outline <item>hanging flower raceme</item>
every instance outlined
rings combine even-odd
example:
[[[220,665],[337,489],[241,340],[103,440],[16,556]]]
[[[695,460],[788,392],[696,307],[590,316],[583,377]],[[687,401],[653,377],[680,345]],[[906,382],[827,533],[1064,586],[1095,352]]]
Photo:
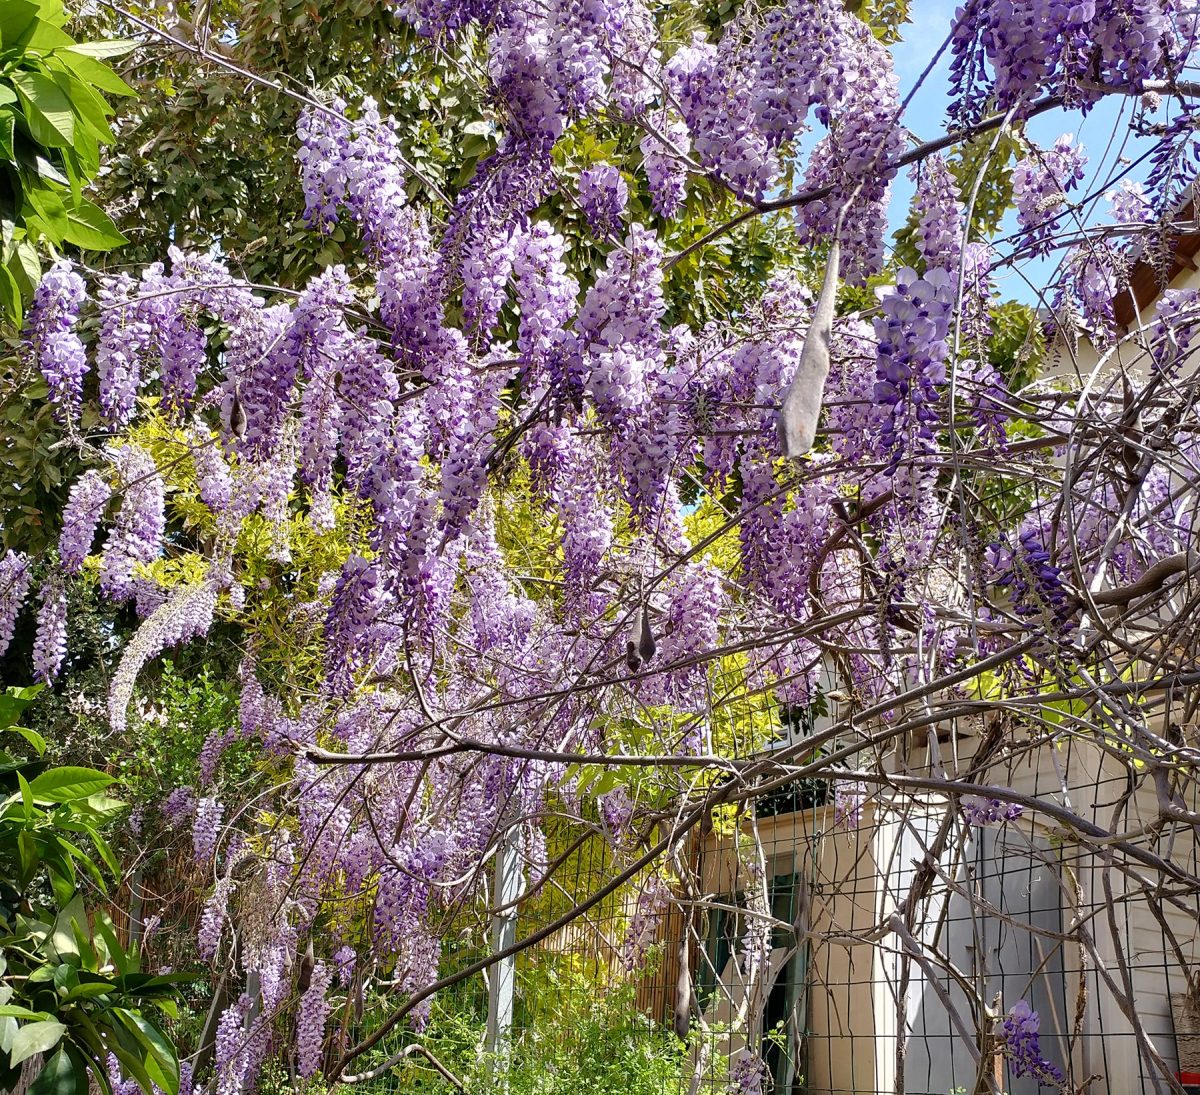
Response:
[[[1003,1051],[1018,1078],[1028,1075],[1040,1084],[1059,1086],[1065,1081],[1060,1069],[1042,1054],[1040,1044],[1040,1017],[1025,1000],[1015,1003],[999,1026],[998,1038]]]
[[[147,580],[136,575],[137,568],[147,566],[159,556],[165,527],[164,496],[165,486],[152,456],[137,445],[127,444],[111,451],[123,492],[121,505],[102,552],[100,575],[100,585],[105,594],[115,601],[128,601]]]
[[[68,574],[78,574],[91,551],[96,532],[112,494],[111,486],[99,471],[90,468],[72,487],[63,514],[59,543],[59,558],[63,571]]]
[[[653,208],[660,215],[668,219],[674,217],[686,195],[687,166],[684,160],[690,146],[689,133],[686,123],[676,115],[664,113],[650,133],[640,141],[642,164],[649,188]]]
[[[666,70],[690,131],[695,152],[702,165],[717,172],[735,193],[751,201],[760,200],[778,173],[779,165],[766,136],[758,127],[751,101],[751,84],[731,54],[734,35],[727,35],[720,46],[709,43],[699,31],[691,43],[678,51],[670,60]]]
[[[1021,114],[1041,96],[1061,95],[1072,105],[1088,104],[1099,96],[1102,84],[1136,95],[1153,79],[1169,79],[1189,45],[1185,21],[1172,22],[1169,6],[1161,0],[1104,0],[1098,3],[1075,4],[1059,0],[980,0],[957,9],[952,47],[953,122],[963,126],[976,122],[989,104],[1001,112],[1014,108]]]
[[[621,219],[628,201],[628,187],[619,170],[610,164],[602,163],[580,172],[579,193],[580,204],[594,232],[600,237],[615,236],[619,234]]]
[[[874,399],[891,410],[883,425],[882,445],[896,463],[906,457],[919,457],[932,451],[940,422],[939,401],[947,376],[948,340],[955,293],[950,273],[940,267],[929,270],[923,279],[908,267],[898,272],[896,287],[881,302],[881,314],[875,321],[878,350]]]
[[[317,961],[313,967],[309,985],[301,999],[296,1022],[297,1073],[306,1079],[315,1075],[319,1068],[324,1044],[325,1027],[330,1005],[327,999],[333,973],[332,968],[322,961]]]
[[[354,672],[370,664],[376,649],[378,632],[374,626],[384,603],[377,566],[358,556],[352,556],[343,566],[337,581],[325,624],[325,656],[326,678],[330,688],[337,694],[348,694],[352,688]]]
[[[1052,148],[1044,150],[1035,148],[1015,165],[1013,172],[1013,199],[1017,209],[1018,223],[1024,234],[1025,245],[1035,254],[1046,253],[1053,244],[1054,234],[1060,226],[1062,212],[1067,203],[1069,194],[1083,179],[1087,159],[1080,147],[1072,144],[1072,134],[1065,134],[1059,137]]]
[[[75,330],[81,307],[87,296],[83,280],[69,260],[63,259],[46,271],[34,294],[25,325],[24,345],[30,358],[40,370],[49,388],[49,397],[55,408],[55,415],[61,422],[72,422],[78,414],[82,395],[83,379],[88,367],[86,352]]]
[[[63,582],[58,578],[51,578],[43,586],[40,594],[41,604],[37,620],[37,630],[33,650],[34,678],[43,683],[52,683],[56,678],[67,652],[67,597]]]
[[[943,159],[935,154],[923,162],[913,203],[913,213],[916,219],[918,249],[928,269],[943,269],[957,279],[963,246],[963,208],[959,198],[958,188]]]

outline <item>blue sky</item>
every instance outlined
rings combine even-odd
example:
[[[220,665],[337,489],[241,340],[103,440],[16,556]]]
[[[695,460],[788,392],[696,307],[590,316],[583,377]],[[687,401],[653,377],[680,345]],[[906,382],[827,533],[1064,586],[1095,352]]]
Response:
[[[1074,194],[1090,193],[1122,169],[1119,156],[1136,159],[1152,145],[1152,140],[1134,135],[1129,128],[1135,101],[1112,95],[1101,100],[1084,119],[1076,112],[1052,111],[1029,122],[1026,134],[1041,146],[1052,144],[1062,133],[1073,133],[1077,143],[1083,143],[1088,156],[1084,189]],[[902,98],[908,94],[949,32],[956,5],[915,0],[911,12],[912,22],[905,27],[905,39],[892,47]],[[903,122],[918,137],[926,141],[944,132],[949,83],[948,51],[914,96]],[[1001,297],[1038,304],[1036,286],[1044,287],[1052,277],[1056,259],[1024,261],[1018,268],[999,271],[997,282]],[[914,184],[904,175],[894,180],[892,189],[891,226],[893,231],[904,224]],[[1093,221],[1108,217],[1108,202],[1101,198],[1091,206],[1086,219]],[[1144,180],[1147,165],[1138,165],[1128,177]],[[1001,232],[1015,230],[1015,217],[1010,214]]]

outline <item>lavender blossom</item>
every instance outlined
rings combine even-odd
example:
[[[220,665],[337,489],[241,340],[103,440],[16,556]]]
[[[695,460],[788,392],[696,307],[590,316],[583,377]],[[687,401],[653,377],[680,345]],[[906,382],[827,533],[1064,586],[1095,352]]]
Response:
[[[42,603],[38,614],[36,635],[32,655],[35,679],[46,684],[52,683],[57,676],[67,652],[67,600],[65,587],[61,579],[51,578],[43,585],[40,595]]]
[[[1039,1034],[1040,1018],[1026,1001],[1022,1000],[1014,1004],[1001,1024],[998,1037],[1004,1054],[1009,1059],[1017,1078],[1028,1075],[1040,1084],[1051,1085],[1060,1085],[1065,1081],[1061,1070],[1041,1054]]]
[[[16,620],[27,596],[32,577],[26,556],[22,553],[9,549],[0,558],[0,655],[4,654],[12,640]]]
[[[70,260],[62,259],[46,272],[34,293],[25,328],[24,346],[46,380],[51,401],[55,406],[55,415],[60,421],[70,422],[77,416],[81,402],[83,378],[87,370],[87,356],[75,328],[81,307],[86,298],[85,286]]]

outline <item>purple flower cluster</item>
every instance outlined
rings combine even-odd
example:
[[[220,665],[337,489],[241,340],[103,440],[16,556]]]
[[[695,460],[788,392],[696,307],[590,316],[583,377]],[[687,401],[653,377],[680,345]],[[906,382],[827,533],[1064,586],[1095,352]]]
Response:
[[[997,585],[1011,588],[1014,613],[1025,618],[1039,617],[1046,620],[1052,630],[1059,631],[1069,627],[1074,608],[1074,602],[1067,589],[1062,569],[1053,562],[1045,540],[1046,534],[1040,526],[1030,523],[1020,531],[1016,550],[1003,540],[989,547],[986,554]]]
[[[617,167],[602,162],[581,172],[579,179],[579,200],[585,215],[594,232],[601,237],[616,237],[620,235],[622,217],[628,202],[629,193],[627,184]]]
[[[727,35],[719,46],[706,41],[698,31],[691,44],[677,51],[665,69],[691,134],[695,153],[703,166],[718,173],[736,194],[753,201],[761,200],[779,171],[779,164],[764,132],[759,128],[747,90],[748,83],[724,43],[734,41],[734,35]]]
[[[513,264],[520,315],[518,347],[527,375],[535,382],[560,362],[570,340],[565,327],[574,314],[579,287],[577,281],[567,273],[564,238],[543,221],[536,221],[518,238]],[[559,371],[558,384],[565,387],[566,378]]]
[[[384,603],[377,566],[359,556],[352,556],[343,566],[337,581],[325,624],[325,655],[326,679],[330,688],[337,694],[349,694],[353,684],[353,674],[371,662],[375,648],[374,624]]]
[[[675,216],[686,195],[687,166],[683,158],[689,150],[690,142],[687,125],[680,117],[664,113],[655,129],[640,141],[643,166],[649,188],[652,206],[659,215],[668,219]]]
[[[0,558],[0,656],[5,653],[12,640],[16,620],[27,597],[32,577],[26,556],[22,553],[9,549]]]
[[[1134,180],[1127,179],[1122,181],[1116,189],[1106,192],[1105,197],[1109,203],[1111,217],[1114,223],[1138,225],[1151,223],[1155,218],[1155,213],[1142,184]]]
[[[306,108],[301,114],[297,130],[301,146],[297,154],[306,203],[305,220],[326,231],[337,221],[341,207],[362,227],[364,239],[373,255],[381,260],[402,248],[407,231],[405,179],[395,121],[381,118],[375,99],[364,98],[357,121],[351,122],[345,119],[346,103],[338,98],[327,109]]]
[[[769,1071],[765,1061],[758,1055],[747,1049],[743,1049],[734,1057],[730,1070],[730,1090],[733,1095],[764,1095],[768,1088]]]
[[[205,796],[197,799],[193,825],[193,849],[196,862],[203,866],[211,863],[215,855],[220,837],[224,811],[224,806],[216,796]]]
[[[224,875],[218,880],[212,893],[204,903],[197,932],[197,946],[200,957],[211,961],[217,954],[225,923],[228,917],[228,903],[233,887],[232,879],[228,875]]]
[[[618,786],[597,799],[598,809],[609,838],[614,844],[618,844],[625,838],[633,813],[633,803],[626,788],[622,786]]]
[[[26,320],[24,344],[32,360],[43,373],[58,420],[72,422],[78,413],[82,397],[83,378],[87,370],[87,357],[82,343],[75,329],[81,307],[87,296],[84,282],[69,260],[62,259],[47,271],[36,289]]]
[[[1079,4],[1068,0],[983,0],[957,9],[952,49],[953,121],[964,126],[977,120],[991,101],[993,109],[1005,111],[1015,106],[1022,112],[1040,96],[1062,94],[1070,105],[1085,105],[1100,95],[1093,83],[1116,86],[1135,94],[1151,79],[1169,78],[1185,44],[1172,26],[1164,0],[1097,0]]]
[[[66,589],[61,579],[51,578],[43,586],[40,593],[41,605],[37,620],[37,628],[32,655],[35,679],[48,685],[56,678],[67,652],[67,615],[68,611]]]
[[[91,550],[98,526],[103,517],[112,493],[109,483],[98,471],[93,469],[85,472],[72,487],[63,514],[59,543],[59,559],[64,572],[71,575],[78,574]]]
[[[353,947],[345,943],[334,954],[332,960],[336,968],[339,981],[343,987],[349,987],[357,962],[357,955]]]
[[[953,275],[956,282],[963,246],[963,208],[959,198],[958,188],[943,159],[935,154],[924,161],[913,202],[913,212],[917,222],[917,246],[927,270],[942,269]]]
[[[100,586],[107,596],[118,602],[130,600],[137,591],[139,580],[135,572],[138,567],[149,565],[159,556],[165,527],[165,487],[152,455],[132,442],[110,452],[125,495],[103,549],[100,573]]]
[[[588,440],[567,425],[556,427],[540,425],[530,432],[526,451],[540,491],[551,500],[562,529],[565,606],[570,615],[584,606],[585,596],[612,542],[614,530],[613,513],[602,497],[597,453]]]
[[[1017,209],[1018,222],[1027,245],[1035,254],[1046,253],[1050,248],[1069,194],[1084,178],[1084,167],[1087,161],[1081,147],[1072,145],[1072,134],[1064,134],[1058,138],[1052,148],[1045,150],[1035,148],[1015,165],[1012,177],[1013,199]]]
[[[954,303],[954,284],[949,273],[937,266],[921,278],[909,267],[898,271],[895,289],[882,299],[879,316],[874,322],[878,343],[874,400],[890,410],[882,428],[882,445],[897,461],[903,456],[917,455],[932,450],[939,419],[938,403],[946,378],[946,363],[949,355],[948,338]]]
[[[964,816],[970,824],[978,826],[1004,823],[1017,820],[1023,815],[1023,807],[1019,804],[1007,802],[994,798],[989,799],[963,799],[962,807]]]
[[[306,1079],[315,1075],[320,1066],[324,1046],[326,1021],[329,1009],[328,995],[333,975],[333,969],[322,961],[317,961],[312,970],[310,983],[300,1000],[296,1020],[296,1054],[298,1075]]]
[[[1040,1040],[1040,1016],[1022,999],[1011,1007],[1006,1018],[1001,1022],[998,1035],[1002,1050],[1009,1061],[1017,1078],[1028,1075],[1040,1084],[1058,1086],[1063,1084],[1064,1078],[1061,1070],[1041,1053]]]
[[[666,309],[662,291],[661,246],[657,238],[644,228],[634,224],[624,246],[610,252],[607,263],[586,296],[576,322],[576,330],[587,352],[587,387],[602,417],[614,427],[621,427],[644,413],[649,402],[650,382],[663,360],[661,321]]]
[[[168,825],[177,828],[194,815],[196,808],[196,794],[195,789],[189,786],[181,786],[173,789],[159,804],[159,809]]]
[[[133,417],[142,373],[142,357],[148,353],[153,341],[152,327],[144,316],[146,308],[137,304],[138,284],[127,274],[121,273],[114,277],[101,279],[97,292],[101,315],[101,323],[95,355],[98,376],[101,413],[106,423],[126,424]],[[162,270],[161,264],[155,264],[143,277],[142,293],[151,290]]]
[[[1065,279],[1077,303],[1090,335],[1096,344],[1103,345],[1111,341],[1116,329],[1113,307],[1113,302],[1127,272],[1127,264],[1115,248],[1108,243],[1096,242],[1076,249],[1065,260]]]
[[[862,813],[866,797],[866,786],[862,781],[838,779],[834,782],[835,804],[835,825],[848,829],[857,828],[861,822]]]
[[[668,906],[670,891],[664,882],[655,875],[644,880],[637,898],[634,913],[627,928],[621,948],[621,954],[625,970],[630,971],[641,968],[655,940],[659,923]]]
[[[842,215],[841,238],[844,274],[860,281],[882,270],[889,185],[906,140],[899,122],[900,110],[897,81],[890,52],[877,42],[863,22],[841,11],[840,18],[844,43],[831,90],[833,101],[826,100],[818,114],[830,111],[829,132],[813,149],[802,184],[805,189],[829,185],[834,188],[829,197],[803,205],[798,212],[797,231],[801,241],[816,246],[828,240]]]

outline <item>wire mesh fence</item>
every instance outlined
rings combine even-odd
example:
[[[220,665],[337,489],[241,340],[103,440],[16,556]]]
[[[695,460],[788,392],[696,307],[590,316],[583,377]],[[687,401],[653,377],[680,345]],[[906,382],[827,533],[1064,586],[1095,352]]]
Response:
[[[1049,1087],[1088,1093],[1188,1090],[1200,1081],[1195,966],[1199,912],[1195,834],[1189,821],[1164,821],[1153,774],[1083,736],[1049,739],[967,720],[897,749],[871,787],[806,777],[710,819],[663,860],[512,960],[514,997],[491,1044],[496,1091],[732,1092],[963,1095],[992,1090],[1027,1095]],[[594,834],[572,845],[573,826],[564,822],[547,855],[570,848],[548,888],[516,906],[520,936],[555,923],[556,914],[607,887],[633,852]],[[1017,811],[1002,802],[939,792],[932,785],[949,777],[955,786],[998,785],[1050,804],[1050,813]],[[489,1010],[488,986],[507,963],[499,962],[469,1002],[479,1019]],[[1171,794],[1189,809],[1195,801],[1190,782],[1179,776]],[[1120,834],[1137,852],[1108,850],[1105,834]],[[436,1048],[437,1015],[423,1042]]]

